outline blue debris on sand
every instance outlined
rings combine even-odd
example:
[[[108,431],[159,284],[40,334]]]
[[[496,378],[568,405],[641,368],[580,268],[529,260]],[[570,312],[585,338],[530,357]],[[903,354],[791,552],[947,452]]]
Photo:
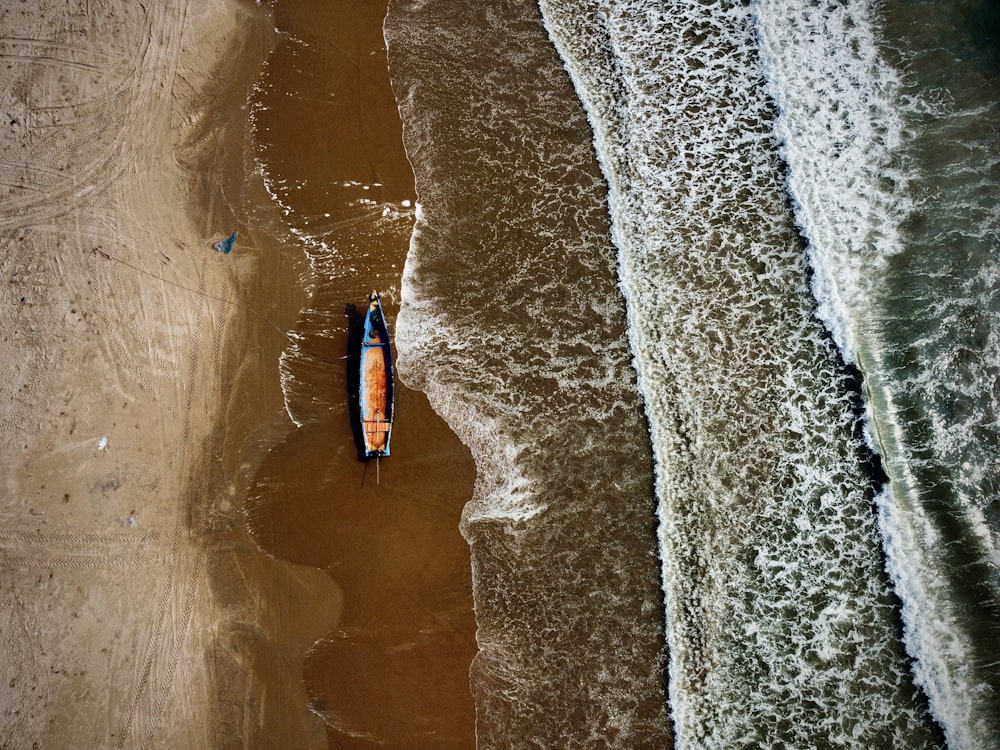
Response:
[[[233,247],[237,234],[235,230],[229,237],[213,244],[214,249],[223,253],[224,254],[229,254]]]

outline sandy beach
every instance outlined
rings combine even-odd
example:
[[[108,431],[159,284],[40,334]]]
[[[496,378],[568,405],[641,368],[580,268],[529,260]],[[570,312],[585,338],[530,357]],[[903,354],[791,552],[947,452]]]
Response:
[[[241,0],[150,3],[39,0],[0,8],[0,245],[3,280],[0,441],[5,478],[0,506],[0,747],[420,747],[431,734],[456,747],[473,746],[474,719],[467,675],[475,644],[466,546],[457,531],[458,515],[473,486],[472,460],[419,394],[400,389],[406,415],[379,484],[361,485],[344,397],[345,303],[362,303],[371,283],[385,288],[391,323],[406,246],[406,216],[396,216],[389,230],[372,229],[376,247],[350,274],[325,282],[289,227],[257,167],[248,108],[251,89],[287,36],[280,30],[304,15],[285,2],[273,14]],[[343,103],[337,140],[354,161],[308,151],[304,159],[345,182],[362,162],[387,205],[408,195],[397,125],[371,128]],[[292,340],[320,354],[312,388],[331,409],[296,425],[289,417],[279,361]],[[336,7],[326,13],[337,28],[366,30],[384,9],[375,4],[363,14]],[[334,329],[310,330],[305,309],[334,311]],[[385,78],[384,63],[360,47],[354,56]],[[378,78],[358,62],[344,84]],[[226,256],[212,246],[237,230],[235,250]],[[296,138],[269,143],[294,161]],[[356,108],[372,104],[358,88]]]

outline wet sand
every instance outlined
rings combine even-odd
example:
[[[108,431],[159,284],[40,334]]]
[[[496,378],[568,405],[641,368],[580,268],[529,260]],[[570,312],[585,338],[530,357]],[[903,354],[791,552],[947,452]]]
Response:
[[[272,20],[251,2],[228,0],[143,6],[118,0],[103,4],[50,1],[0,9],[3,127],[0,139],[0,263],[7,287],[2,327],[4,398],[0,406],[0,445],[6,474],[0,510],[0,646],[3,746],[172,747],[364,747],[420,747],[439,736],[443,746],[472,746],[474,718],[467,674],[475,647],[467,548],[457,531],[458,514],[472,490],[472,461],[420,395],[401,387],[392,458],[382,463],[378,484],[357,460],[346,404],[347,304],[362,304],[370,286],[385,291],[390,328],[408,236],[406,211],[381,215],[412,193],[391,97],[369,95],[385,77],[378,6],[326,8],[324,27],[307,4],[277,6]],[[264,159],[286,171],[308,164],[313,182],[289,217],[276,205],[256,171],[245,102],[265,60],[264,79],[281,70],[281,50],[293,37],[328,59],[339,78],[336,107],[313,121],[304,112],[273,114],[292,129],[284,140],[271,130]],[[291,228],[312,199],[335,219],[325,240],[341,240],[340,273],[328,278]],[[322,188],[329,178],[368,184],[373,203],[357,214],[351,196]],[[235,229],[240,233],[232,255],[216,254],[210,245]],[[298,399],[314,410],[296,428],[284,408]],[[293,329],[297,350],[278,368]]]
[[[285,402],[297,423],[269,451],[250,488],[249,530],[262,548],[281,559],[330,571],[344,601],[338,622],[308,656],[304,675],[314,709],[327,721],[331,747],[473,747],[475,720],[468,672],[475,648],[468,546],[458,532],[459,513],[472,492],[473,470],[470,455],[430,409],[424,396],[398,385],[391,457],[376,467],[359,463],[348,406],[348,342],[351,319],[356,324],[372,288],[381,292],[391,333],[398,302],[399,280],[412,229],[413,177],[403,152],[398,112],[388,81],[381,29],[386,4],[284,0],[274,5],[278,42],[252,103],[263,171],[291,235],[300,238],[310,264],[304,280],[312,296],[292,332],[297,344],[286,352],[282,367]]]

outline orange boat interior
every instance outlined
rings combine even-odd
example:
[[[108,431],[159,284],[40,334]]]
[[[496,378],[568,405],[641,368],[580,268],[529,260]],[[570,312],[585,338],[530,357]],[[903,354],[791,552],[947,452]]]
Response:
[[[386,360],[381,351],[372,351],[364,358],[363,385],[364,403],[361,404],[363,430],[366,449],[370,452],[384,452],[387,447],[390,424],[388,412],[388,396]],[[377,330],[373,330],[370,340],[365,344],[380,347],[387,345],[382,340]]]

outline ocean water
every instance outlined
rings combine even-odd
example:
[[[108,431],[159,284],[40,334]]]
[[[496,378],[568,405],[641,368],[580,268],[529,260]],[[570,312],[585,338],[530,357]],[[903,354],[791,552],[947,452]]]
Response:
[[[478,651],[471,670],[479,747],[664,747],[670,738],[665,696],[663,627],[650,442],[628,340],[601,177],[584,114],[533,3],[391,3],[385,27],[391,76],[404,124],[404,142],[416,177],[417,219],[403,275],[402,308],[395,325],[399,378],[422,391],[472,451],[478,470],[475,494],[463,511],[461,528],[471,548]]]
[[[471,672],[479,747],[905,747],[1000,748],[999,435],[1000,17],[990,2],[764,0],[720,3],[632,0],[506,0],[472,5],[451,0],[392,0],[383,30],[418,201],[396,325],[399,377],[422,391],[472,452],[480,475],[460,523],[471,550],[478,650]]]
[[[845,353],[865,374],[869,439],[882,456],[890,481],[877,497],[878,519],[889,570],[902,604],[906,649],[915,659],[914,674],[952,748],[1000,747],[1000,516],[997,507],[1000,397],[1000,340],[998,334],[1000,256],[1000,8],[988,2],[890,3],[872,8],[847,6],[832,13],[801,12],[793,32],[780,19],[790,10],[779,3],[762,3],[757,14],[771,90],[782,112],[779,128],[791,171],[789,185],[809,249],[820,313]],[[804,67],[796,60],[822,58],[825,64]]]

